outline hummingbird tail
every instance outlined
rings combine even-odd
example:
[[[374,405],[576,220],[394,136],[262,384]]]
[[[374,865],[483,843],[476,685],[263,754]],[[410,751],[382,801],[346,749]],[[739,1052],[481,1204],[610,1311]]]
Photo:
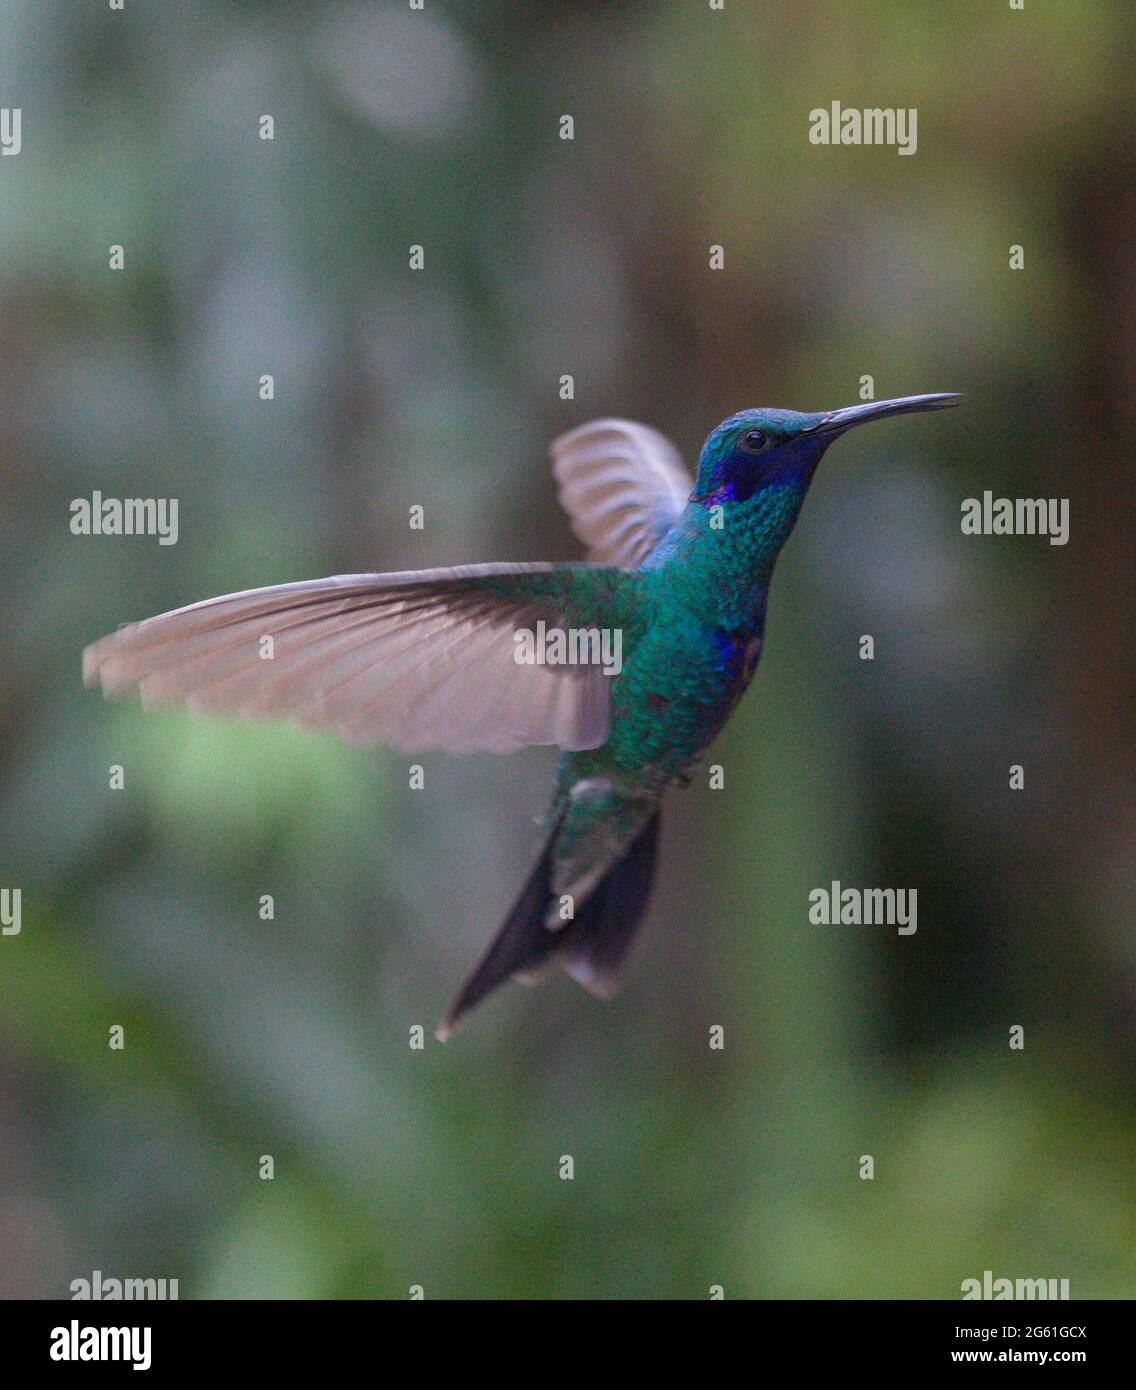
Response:
[[[554,824],[530,875],[495,940],[458,995],[436,1033],[440,1041],[446,1041],[463,1017],[508,977],[534,984],[555,961],[588,990],[606,999],[614,991],[617,975],[646,909],[656,859],[659,813],[655,811],[618,861],[608,871],[578,909],[576,917],[559,930],[546,924],[552,897],[552,866],[560,822]]]
[[[608,999],[615,991],[619,972],[647,908],[656,862],[660,812],[655,810],[623,855],[607,872],[580,908],[575,919],[556,935],[560,947],[558,956],[567,973],[591,992]]]

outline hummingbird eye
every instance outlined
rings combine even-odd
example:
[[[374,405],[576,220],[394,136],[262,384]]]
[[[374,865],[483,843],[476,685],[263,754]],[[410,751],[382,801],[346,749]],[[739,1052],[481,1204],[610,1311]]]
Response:
[[[741,442],[744,449],[748,452],[757,452],[764,448],[767,440],[766,434],[760,430],[749,430],[743,436]]]

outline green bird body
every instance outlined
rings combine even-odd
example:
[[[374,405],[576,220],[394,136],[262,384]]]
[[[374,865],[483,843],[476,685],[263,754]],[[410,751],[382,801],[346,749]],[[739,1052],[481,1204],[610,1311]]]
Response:
[[[546,821],[544,846],[504,925],[438,1030],[444,1039],[462,1016],[505,978],[537,979],[554,960],[595,993],[608,994],[644,911],[655,861],[660,800],[669,786],[685,782],[750,683],[761,655],[770,578],[825,449],[844,430],[863,421],[957,404],[956,394],[937,394],[813,414],[767,409],[745,410],[721,423],[706,440],[693,486],[672,446],[652,429],[615,419],[583,426],[553,443],[554,468],[573,527],[590,548],[591,562],[559,565],[487,565],[404,574],[346,576],[225,596],[119,630],[84,653],[85,675],[113,695],[138,687],[146,703],[179,702],[192,710],[286,717],[363,741],[382,740],[413,752],[436,746],[457,752],[555,742],[564,748]],[[618,635],[619,670],[594,663],[523,665],[517,658],[516,636],[539,626]]]

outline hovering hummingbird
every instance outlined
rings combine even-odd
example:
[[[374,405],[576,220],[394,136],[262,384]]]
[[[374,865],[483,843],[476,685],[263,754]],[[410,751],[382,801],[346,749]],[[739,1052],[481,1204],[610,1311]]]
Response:
[[[961,402],[960,394],[938,392],[812,414],[756,407],[728,417],[707,436],[693,483],[672,443],[650,427],[612,418],[583,425],[556,439],[550,448],[561,501],[588,554],[587,562],[472,565],[412,572],[348,575],[250,590],[197,603],[123,628],[86,648],[83,677],[112,697],[137,687],[145,707],[173,703],[195,712],[280,717],[362,742],[383,741],[403,751],[505,752],[529,745],[558,745],[562,750],[540,853],[504,924],[437,1030],[444,1041],[464,1015],[508,976],[531,983],[556,961],[590,991],[607,998],[646,906],[655,862],[661,798],[668,786],[684,783],[748,686],[760,659],[770,577],[824,452],[852,426],[900,414],[945,408]],[[612,631],[620,636],[621,666],[519,661],[518,635],[535,633]]]

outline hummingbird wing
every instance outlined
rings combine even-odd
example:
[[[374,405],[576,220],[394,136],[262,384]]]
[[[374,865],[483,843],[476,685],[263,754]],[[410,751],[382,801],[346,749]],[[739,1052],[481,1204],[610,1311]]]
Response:
[[[535,744],[558,744],[569,751],[597,747],[608,737],[610,680],[599,665],[519,664],[514,633],[545,627],[618,625],[637,586],[632,576],[614,569],[582,564],[491,564],[403,573],[348,575],[245,591],[195,604],[127,626],[91,645],[83,654],[84,679],[114,697],[137,688],[146,707],[174,703],[196,714],[224,713],[283,718],[306,727],[335,730],[355,742],[383,741],[402,751],[508,751]]]
[[[550,447],[560,500],[569,517],[575,534],[588,546],[588,559],[623,568],[638,568],[674,523],[693,490],[693,481],[674,445],[655,429],[622,419],[602,419],[582,425],[555,439]]]

